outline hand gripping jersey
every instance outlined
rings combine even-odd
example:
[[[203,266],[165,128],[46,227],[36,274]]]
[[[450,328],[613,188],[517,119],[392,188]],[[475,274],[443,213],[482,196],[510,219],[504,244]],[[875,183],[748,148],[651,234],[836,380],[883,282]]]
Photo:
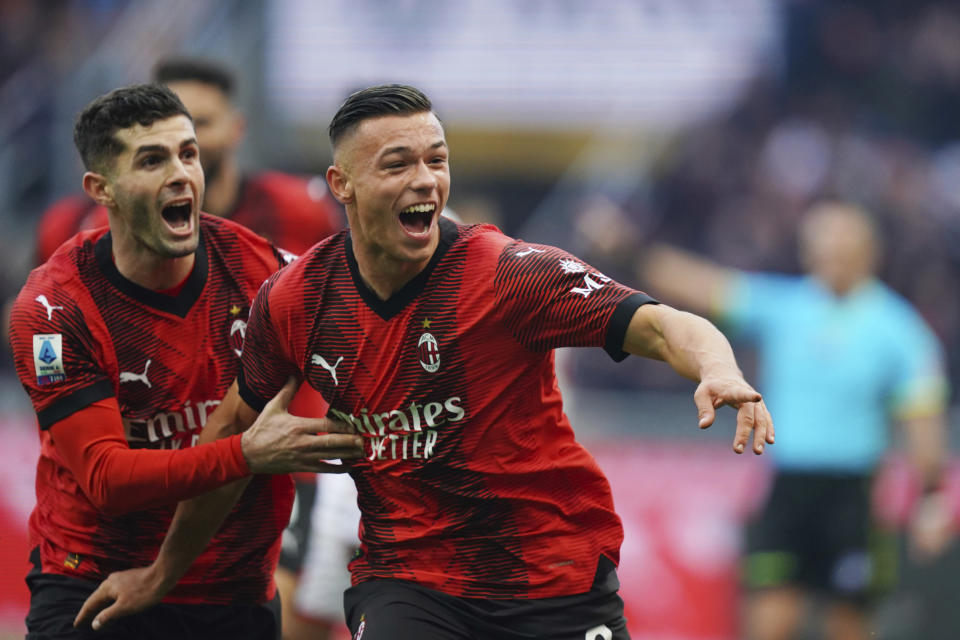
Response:
[[[112,571],[149,564],[155,557],[176,505],[176,499],[143,495],[160,506],[111,516],[97,509],[82,489],[83,482],[71,474],[49,428],[95,402],[116,397],[130,449],[178,449],[192,447],[208,416],[218,404],[237,374],[250,303],[260,284],[287,261],[271,244],[237,224],[203,214],[200,218],[200,242],[193,271],[175,297],[147,290],[120,276],[112,260],[110,235],[106,228],[80,234],[60,248],[48,262],[31,273],[12,311],[11,337],[18,374],[37,411],[42,446],[36,481],[37,505],[30,519],[31,540],[40,547],[43,571],[99,581]],[[294,492],[289,475],[255,476],[219,533],[165,601],[183,603],[247,604],[273,598],[272,572],[280,549],[280,533],[288,520]]]
[[[319,176],[307,178],[271,171],[266,171],[244,178],[237,201],[232,210],[223,215],[273,242],[277,246],[298,255],[320,240],[342,229],[345,224],[345,218],[339,206],[329,193],[324,179]],[[37,228],[36,249],[36,265],[46,262],[59,245],[77,233],[108,225],[107,208],[98,205],[85,195],[72,195],[57,201],[45,211]]]
[[[255,301],[242,362],[239,391],[246,402],[259,410],[291,374],[300,374],[330,402],[332,416],[353,424],[365,438],[366,458],[352,464],[361,514],[361,553],[351,564],[353,584],[380,577],[409,580],[456,596],[490,598],[545,598],[589,591],[602,555],[618,563],[623,528],[613,508],[609,485],[591,456],[577,443],[563,408],[554,372],[553,348],[564,346],[603,346],[616,360],[627,356],[621,350],[626,328],[636,309],[652,299],[614,282],[560,249],[515,241],[488,225],[461,226],[442,218],[440,244],[428,267],[388,301],[381,301],[361,282],[348,231],[322,242],[263,286]]]

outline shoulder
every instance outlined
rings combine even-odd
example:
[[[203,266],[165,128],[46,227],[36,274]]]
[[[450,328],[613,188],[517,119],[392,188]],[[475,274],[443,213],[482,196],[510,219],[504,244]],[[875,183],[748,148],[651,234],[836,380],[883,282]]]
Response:
[[[221,241],[225,240],[247,242],[257,244],[268,244],[270,243],[245,226],[230,219],[201,212],[200,217],[201,234],[211,239]]]
[[[76,265],[66,252],[58,251],[50,260],[31,272],[15,300],[11,311],[10,324],[11,333],[23,330],[34,332],[62,332],[65,319],[71,324],[84,325],[76,319],[84,317],[84,305],[89,302],[89,296],[83,292]]]
[[[490,224],[460,224],[451,220],[444,220],[441,224],[441,237],[449,242],[454,246],[459,246],[477,256],[491,256],[498,259],[504,249],[512,245],[516,245],[518,241],[506,235],[495,226]]]
[[[323,289],[326,281],[331,275],[347,270],[344,245],[348,240],[348,232],[344,230],[326,238],[313,246],[271,277],[266,285],[270,293],[271,306],[280,301],[289,302],[302,299],[307,288],[314,294]]]
[[[873,309],[873,315],[884,318],[887,326],[896,331],[909,332],[920,334],[933,334],[926,321],[916,307],[899,293],[880,281],[876,281],[868,285],[867,293],[871,298]]]
[[[205,245],[209,259],[218,260],[228,271],[241,271],[254,280],[258,285],[267,277],[293,260],[296,256],[278,248],[268,240],[260,236],[248,228],[231,220],[202,213],[200,218],[201,232],[201,241]]]
[[[273,198],[281,201],[286,204],[300,204],[306,206],[329,205],[332,201],[332,197],[329,193],[325,179],[320,175],[304,176],[295,175],[274,171],[263,171],[248,178],[248,188],[265,193]]]
[[[201,235],[208,241],[218,246],[223,245],[235,245],[245,250],[251,250],[271,253],[275,251],[274,245],[269,241],[245,226],[232,220],[204,213],[200,213]]]

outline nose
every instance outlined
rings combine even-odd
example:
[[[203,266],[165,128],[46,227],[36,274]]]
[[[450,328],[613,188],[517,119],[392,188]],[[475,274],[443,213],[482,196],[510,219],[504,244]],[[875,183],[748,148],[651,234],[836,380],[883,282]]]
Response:
[[[411,186],[414,190],[420,191],[433,190],[438,184],[437,177],[428,165],[421,160],[417,165],[416,171],[412,181]]]
[[[171,169],[167,181],[171,186],[182,186],[186,184],[189,178],[189,174],[185,165],[181,158],[175,156],[170,164]]]

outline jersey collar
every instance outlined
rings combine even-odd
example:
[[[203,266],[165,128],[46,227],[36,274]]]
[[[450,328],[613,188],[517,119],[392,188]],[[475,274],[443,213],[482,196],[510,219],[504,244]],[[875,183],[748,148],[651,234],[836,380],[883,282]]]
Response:
[[[141,303],[154,309],[184,318],[202,293],[208,276],[208,260],[202,227],[200,233],[200,241],[196,250],[193,270],[177,296],[168,296],[141,286],[122,276],[112,259],[112,237],[109,231],[96,242],[94,251],[97,264],[104,277],[116,288],[125,294]]]
[[[371,310],[384,320],[388,321],[399,313],[422,292],[436,266],[459,235],[458,224],[440,215],[438,222],[440,229],[438,246],[427,266],[408,283],[386,300],[382,300],[368,288],[361,278],[358,265],[352,247],[352,239],[349,231],[343,236],[347,263],[358,294]]]

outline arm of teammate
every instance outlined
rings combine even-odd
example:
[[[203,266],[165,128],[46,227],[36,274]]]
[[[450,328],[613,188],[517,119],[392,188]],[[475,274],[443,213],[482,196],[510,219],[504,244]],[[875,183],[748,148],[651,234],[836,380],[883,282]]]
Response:
[[[110,397],[90,404],[52,425],[50,431],[56,450],[92,504],[106,514],[114,515],[169,503],[195,496],[250,474],[250,468],[242,453],[240,435],[207,445],[175,450],[130,449],[126,439],[120,412],[116,398]]]
[[[673,304],[696,313],[713,316],[723,311],[730,293],[733,289],[738,272],[686,251],[664,244],[656,244],[646,249],[636,272],[651,293]]]
[[[713,424],[717,407],[727,405],[737,409],[737,423],[733,446],[735,453],[741,453],[752,439],[752,449],[757,454],[763,453],[764,443],[774,443],[774,429],[771,417],[762,400],[761,395],[746,382],[736,363],[731,346],[721,332],[704,318],[674,309],[666,305],[646,304],[637,309],[628,325],[622,349],[630,354],[663,360],[682,376],[700,382],[693,397],[698,411],[700,428],[706,428]]]
[[[362,441],[347,425],[324,418],[308,418],[293,416],[286,411],[299,385],[292,378],[259,414],[241,399],[234,382],[219,408],[210,417],[199,441],[222,437],[233,437],[241,431],[244,455],[250,454],[250,468],[261,474],[292,471],[345,472],[348,468],[325,461],[334,458],[348,459],[362,456]],[[179,504],[164,541],[152,565],[111,574],[84,603],[74,622],[75,628],[91,622],[92,629],[99,629],[115,619],[136,613],[156,604],[172,589],[213,537],[248,484],[249,477]]]

